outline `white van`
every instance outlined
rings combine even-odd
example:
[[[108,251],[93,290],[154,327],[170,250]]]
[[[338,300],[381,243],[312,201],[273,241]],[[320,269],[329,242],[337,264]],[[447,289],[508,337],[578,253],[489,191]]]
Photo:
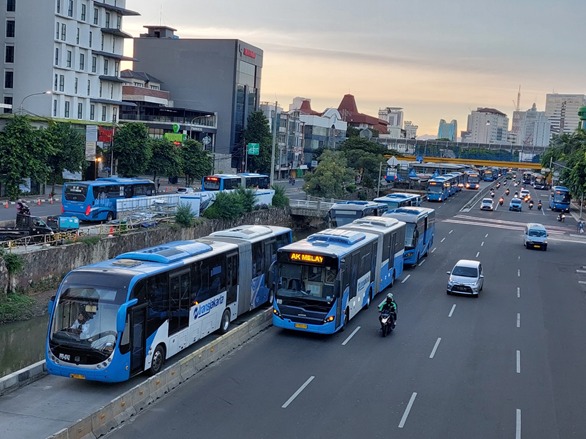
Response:
[[[529,223],[525,225],[523,237],[524,246],[528,249],[535,248],[539,248],[545,251],[547,250],[547,239],[548,235],[546,229],[542,224],[536,223]]]

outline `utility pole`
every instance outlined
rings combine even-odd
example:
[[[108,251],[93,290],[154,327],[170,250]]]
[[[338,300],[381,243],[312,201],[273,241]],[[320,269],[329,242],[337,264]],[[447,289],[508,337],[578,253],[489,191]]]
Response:
[[[275,161],[276,136],[277,124],[277,107],[278,103],[276,100],[275,102],[273,120],[272,146],[271,153],[271,157],[270,180],[270,186],[272,187],[274,183]]]

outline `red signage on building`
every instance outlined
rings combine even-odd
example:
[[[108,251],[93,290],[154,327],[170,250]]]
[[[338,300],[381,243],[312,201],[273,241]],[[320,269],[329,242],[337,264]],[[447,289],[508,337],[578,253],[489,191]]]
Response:
[[[244,48],[243,51],[243,55],[247,56],[253,59],[257,58],[256,57],[256,53],[250,49]]]
[[[98,141],[108,143],[112,142],[113,132],[113,128],[98,127]]]

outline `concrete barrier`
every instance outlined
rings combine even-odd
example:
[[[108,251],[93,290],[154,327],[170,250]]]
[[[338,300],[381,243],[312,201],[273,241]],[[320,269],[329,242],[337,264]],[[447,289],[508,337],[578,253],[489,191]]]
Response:
[[[0,396],[15,390],[41,378],[47,374],[44,359],[27,367],[1,378],[0,381]]]
[[[140,412],[160,398],[194,376],[207,366],[220,359],[252,338],[270,326],[272,321],[272,308],[260,313],[241,325],[183,358],[154,376],[141,383],[119,396],[103,407],[67,428],[63,429],[49,437],[49,439],[94,439],[99,438]]]

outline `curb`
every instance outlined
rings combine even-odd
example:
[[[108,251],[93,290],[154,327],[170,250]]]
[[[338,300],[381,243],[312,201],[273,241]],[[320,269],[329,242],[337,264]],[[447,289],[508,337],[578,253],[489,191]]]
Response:
[[[0,379],[0,396],[27,385],[41,378],[47,374],[44,359],[25,368],[5,376]]]

